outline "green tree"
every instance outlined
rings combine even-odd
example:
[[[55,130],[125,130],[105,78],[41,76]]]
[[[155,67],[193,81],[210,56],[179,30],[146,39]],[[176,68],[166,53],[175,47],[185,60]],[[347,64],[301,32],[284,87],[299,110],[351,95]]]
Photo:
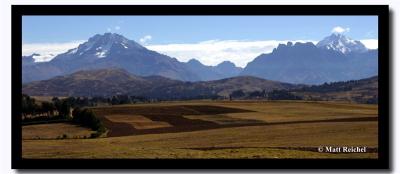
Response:
[[[35,99],[30,97],[30,96],[23,94],[22,95],[22,103],[21,107],[22,115],[23,119],[25,119],[27,115],[32,115],[36,114],[38,107],[36,103],[35,104]]]
[[[66,100],[62,100],[59,112],[59,115],[64,118],[68,118],[69,117],[71,113],[70,114],[71,110],[71,104]]]
[[[53,103],[47,102],[42,102],[42,111],[48,114],[46,115],[49,117],[54,116],[54,110],[56,109]]]

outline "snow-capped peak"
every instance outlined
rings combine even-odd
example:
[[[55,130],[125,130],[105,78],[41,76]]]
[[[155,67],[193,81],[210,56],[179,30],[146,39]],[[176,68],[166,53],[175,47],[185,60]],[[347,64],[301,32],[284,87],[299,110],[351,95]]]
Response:
[[[80,56],[85,55],[92,55],[95,57],[100,58],[104,58],[108,56],[112,51],[112,49],[129,49],[134,48],[139,49],[143,49],[144,47],[137,43],[124,37],[121,35],[113,33],[106,33],[102,35],[98,34],[92,37],[86,42],[82,44],[77,48],[72,49],[67,52],[66,54],[71,54]]]
[[[333,33],[333,34],[325,38],[319,42],[318,42],[316,46],[320,48],[325,48],[325,49],[338,51],[344,54],[346,54],[354,52],[364,52],[368,51],[364,44],[363,44],[359,41],[351,39],[342,34],[338,33]]]

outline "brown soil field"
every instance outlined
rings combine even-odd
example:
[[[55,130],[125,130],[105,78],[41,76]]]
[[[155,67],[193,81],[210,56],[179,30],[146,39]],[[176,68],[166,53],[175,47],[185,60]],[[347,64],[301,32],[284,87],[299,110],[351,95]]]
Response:
[[[233,126],[231,125],[223,125],[210,121],[198,119],[189,119],[184,117],[184,115],[197,115],[201,116],[207,114],[219,114],[228,113],[249,112],[253,111],[248,110],[209,105],[173,105],[169,106],[147,105],[141,105],[137,106],[131,105],[132,106],[120,107],[110,107],[92,108],[95,113],[99,116],[109,130],[107,136],[112,137],[132,135],[147,134],[161,133],[180,132],[202,130]],[[153,122],[166,124],[171,126],[156,127],[152,129],[146,129],[136,128],[132,121],[122,121],[115,121],[108,119],[114,115],[123,115],[127,116],[130,115],[133,117],[136,115],[141,115]],[[249,124],[238,124],[234,126],[243,126]],[[138,121],[136,124],[140,124]]]
[[[357,104],[329,102],[277,101],[273,102],[253,101],[184,101],[147,104],[127,105],[91,108],[100,118],[108,129],[108,137],[93,139],[39,140],[23,140],[23,158],[29,158],[377,158],[378,138],[377,106]],[[367,146],[367,153],[320,153],[315,150],[323,146]],[[169,127],[136,127],[142,123],[152,124],[161,122],[169,125]]]
[[[134,129],[151,129],[158,128],[171,127],[171,125],[165,122],[155,121],[153,121],[143,116],[137,115],[107,115],[106,118],[112,122],[121,123],[128,123],[132,125]]]

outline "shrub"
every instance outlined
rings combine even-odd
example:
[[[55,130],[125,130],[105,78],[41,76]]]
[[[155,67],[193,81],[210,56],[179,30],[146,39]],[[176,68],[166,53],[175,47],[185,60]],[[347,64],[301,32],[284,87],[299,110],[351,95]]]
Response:
[[[85,127],[88,127],[97,132],[92,134],[90,137],[93,138],[97,137],[106,132],[106,129],[101,121],[96,116],[91,110],[87,109],[75,108],[73,111],[73,117],[72,121],[77,124],[81,125]]]

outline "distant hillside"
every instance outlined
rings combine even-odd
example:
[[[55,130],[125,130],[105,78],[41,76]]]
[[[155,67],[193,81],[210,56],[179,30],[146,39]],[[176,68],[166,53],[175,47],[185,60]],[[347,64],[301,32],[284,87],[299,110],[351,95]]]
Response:
[[[238,90],[231,93],[230,94],[231,99],[247,99],[254,100],[252,99],[263,100],[299,100],[322,101],[343,101],[357,103],[361,103],[374,104],[378,103],[378,76],[368,78],[359,80],[354,80],[339,82],[325,83],[321,85],[298,85],[293,88],[283,88],[275,90],[270,91],[260,90],[250,90],[248,91]]]
[[[167,99],[205,98],[218,97],[228,97],[230,93],[236,90],[250,91],[259,90],[289,89],[297,86],[294,85],[266,80],[259,78],[247,76],[236,77],[225,79],[212,81],[192,82],[186,82],[174,80],[159,76],[151,76],[143,77],[133,75],[126,71],[121,69],[100,69],[98,70],[91,70],[79,71],[70,75],[60,76],[47,80],[33,82],[23,85],[22,92],[29,95],[40,96],[101,96],[128,95],[143,96],[152,98]]]
[[[302,85],[294,85],[275,81],[267,80],[261,78],[249,76],[237,76],[239,77],[235,77],[219,80],[205,82],[201,82],[195,83],[195,85],[200,86],[207,86],[212,88],[213,90],[218,91],[217,94],[221,96],[229,97],[230,94],[235,91],[241,90],[244,92],[250,92],[255,91],[264,90],[268,92],[274,90],[278,90],[293,89],[298,88]]]
[[[355,80],[340,82],[326,83],[322,85],[317,85],[300,88],[301,89],[292,90],[292,93],[301,97],[308,100],[326,100],[333,101],[331,100],[343,101],[347,101],[359,103],[372,103],[370,104],[378,103],[378,76],[368,78],[359,80]]]
[[[248,76],[241,76],[212,81],[186,82],[171,79],[159,76],[151,76],[143,77],[133,75],[122,69],[99,69],[81,71],[68,75],[60,76],[47,80],[33,82],[23,85],[22,92],[32,96],[83,96],[88,97],[99,96],[108,97],[118,95],[140,96],[149,98],[170,100],[181,99],[209,99],[213,98],[250,99],[285,100],[299,99],[306,100],[348,101],[359,103],[377,103],[378,97],[378,77],[376,76],[370,78],[340,82],[325,83],[321,85],[296,85],[274,81]]]

